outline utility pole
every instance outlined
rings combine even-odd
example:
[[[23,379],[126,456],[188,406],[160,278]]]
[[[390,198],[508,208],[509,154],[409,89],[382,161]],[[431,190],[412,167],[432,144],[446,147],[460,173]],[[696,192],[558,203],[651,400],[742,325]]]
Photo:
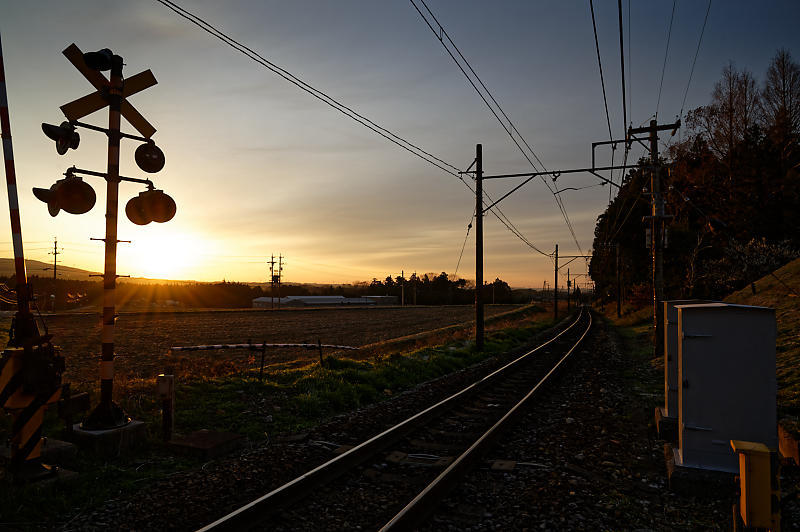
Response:
[[[651,161],[651,185],[650,189],[651,201],[651,215],[648,217],[651,223],[651,248],[653,283],[654,343],[655,355],[659,357],[662,352],[663,337],[661,333],[663,309],[660,303],[664,298],[663,275],[663,228],[665,216],[663,199],[661,195],[661,179],[658,155],[658,131],[672,130],[673,134],[680,125],[680,120],[675,123],[658,125],[657,120],[653,119],[647,127],[629,129],[629,138],[632,134],[645,133],[649,135]]]
[[[554,321],[558,321],[558,243],[555,246],[555,250],[554,279]]]
[[[621,316],[621,308],[622,292],[621,283],[620,260],[620,245],[618,241],[615,245],[616,251],[616,266],[617,288],[617,317],[620,318]]]
[[[416,292],[418,277],[417,279],[416,273],[415,271],[413,275],[414,281],[412,285],[413,299],[413,305],[416,306],[417,304],[417,297],[416,299],[417,290]]]
[[[282,255],[279,255],[278,267],[277,282],[278,307],[279,310],[281,307],[281,297],[280,292],[282,273],[283,266]]]
[[[48,253],[53,255],[53,280],[55,281],[57,277],[57,256],[60,254],[57,247],[57,238],[58,237],[54,238],[54,250],[52,253]]]
[[[404,306],[404,289],[405,281],[404,274],[404,270],[401,270],[401,306]]]
[[[568,306],[567,310],[569,314],[570,311],[570,289],[571,285],[570,278],[570,271],[568,267],[567,272],[567,302]]]
[[[476,215],[476,270],[475,293],[476,338],[476,347],[478,351],[482,351],[484,343],[484,317],[483,294],[483,200],[482,184],[483,180],[482,157],[482,144],[476,144],[476,207],[475,211]]]
[[[56,295],[57,289],[56,285],[57,273],[57,265],[59,252],[57,246],[57,237],[54,237],[54,250],[51,254],[53,255],[53,284],[52,305],[52,312],[56,313]]]
[[[268,263],[270,267],[270,290],[271,310],[274,310],[274,304],[275,284],[274,267],[275,263],[274,258],[274,253]]]

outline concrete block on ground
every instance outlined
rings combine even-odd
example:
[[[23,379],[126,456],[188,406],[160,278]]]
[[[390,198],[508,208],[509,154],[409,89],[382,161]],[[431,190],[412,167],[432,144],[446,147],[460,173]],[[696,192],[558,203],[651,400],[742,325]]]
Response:
[[[671,417],[666,415],[664,407],[659,406],[655,408],[655,421],[658,437],[663,440],[670,443],[677,444],[678,442],[678,421],[677,417]]]
[[[169,441],[169,447],[185,453],[205,459],[209,459],[229,453],[242,447],[246,444],[247,440],[242,435],[228,432],[220,432],[203,429],[184,436],[178,436]]]
[[[737,498],[738,486],[735,473],[724,471],[705,469],[684,465],[681,458],[679,449],[670,444],[664,444],[664,451],[665,462],[668,476],[669,490],[682,495],[700,498],[707,497],[721,498],[725,497],[730,499],[732,505]]]
[[[126,454],[143,445],[146,439],[146,426],[144,422],[135,420],[122,427],[103,430],[86,430],[81,428],[79,424],[73,425],[71,437],[76,445],[83,450],[105,456],[115,456]]]

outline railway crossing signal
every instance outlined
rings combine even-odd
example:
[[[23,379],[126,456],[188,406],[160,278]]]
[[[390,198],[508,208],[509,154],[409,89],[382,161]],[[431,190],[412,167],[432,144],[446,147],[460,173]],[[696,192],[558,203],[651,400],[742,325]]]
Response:
[[[124,181],[146,184],[148,189],[128,201],[124,212],[134,224],[144,225],[154,221],[160,223],[169,221],[176,214],[176,203],[161,190],[156,190],[151,180],[119,176],[119,154],[121,138],[128,138],[142,142],[135,154],[136,163],[144,172],[155,173],[161,170],[165,163],[164,155],[151,138],[156,130],[126,99],[131,96],[158,83],[149,69],[124,79],[122,75],[123,59],[107,48],[96,52],[83,53],[75,44],[71,44],[62,53],[94,88],[93,92],[60,107],[68,121],[58,126],[43,123],[42,128],[47,137],[56,142],[57,153],[64,155],[70,148],[76,149],[81,139],[74,128],[80,127],[105,133],[108,137],[107,173],[69,168],[64,177],[48,189],[34,188],[35,196],[47,204],[50,215],[55,216],[62,210],[75,214],[87,212],[95,203],[95,191],[76,174],[104,177],[106,182],[105,255],[103,281],[102,350],[100,366],[101,389],[100,402],[82,423],[82,428],[89,430],[113,429],[127,425],[131,420],[113,400],[115,303],[116,271],[117,231],[119,182]],[[108,129],[83,123],[80,119],[105,107],[109,108]],[[142,136],[131,135],[120,132],[120,123],[123,116]],[[107,79],[103,71],[111,71]]]

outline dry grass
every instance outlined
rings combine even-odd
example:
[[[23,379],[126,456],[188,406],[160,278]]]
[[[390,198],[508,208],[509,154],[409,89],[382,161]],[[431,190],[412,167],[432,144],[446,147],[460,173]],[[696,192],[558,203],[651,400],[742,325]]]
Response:
[[[796,431],[800,426],[800,361],[800,259],[797,259],[754,283],[754,287],[748,287],[729,296],[725,301],[732,303],[770,307],[775,309],[777,325],[776,359],[776,368],[778,383],[778,403],[779,415],[784,425]]]

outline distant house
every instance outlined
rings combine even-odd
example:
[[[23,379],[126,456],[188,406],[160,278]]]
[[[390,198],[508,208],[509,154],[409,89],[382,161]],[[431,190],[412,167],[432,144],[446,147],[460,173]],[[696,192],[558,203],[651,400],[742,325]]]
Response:
[[[280,298],[260,297],[252,300],[253,308],[269,308],[274,305],[276,308],[280,302],[281,307],[333,306],[346,306],[357,305],[361,306],[372,305],[389,305],[397,303],[397,296],[372,296],[351,298],[347,298],[343,296],[288,296]]]

